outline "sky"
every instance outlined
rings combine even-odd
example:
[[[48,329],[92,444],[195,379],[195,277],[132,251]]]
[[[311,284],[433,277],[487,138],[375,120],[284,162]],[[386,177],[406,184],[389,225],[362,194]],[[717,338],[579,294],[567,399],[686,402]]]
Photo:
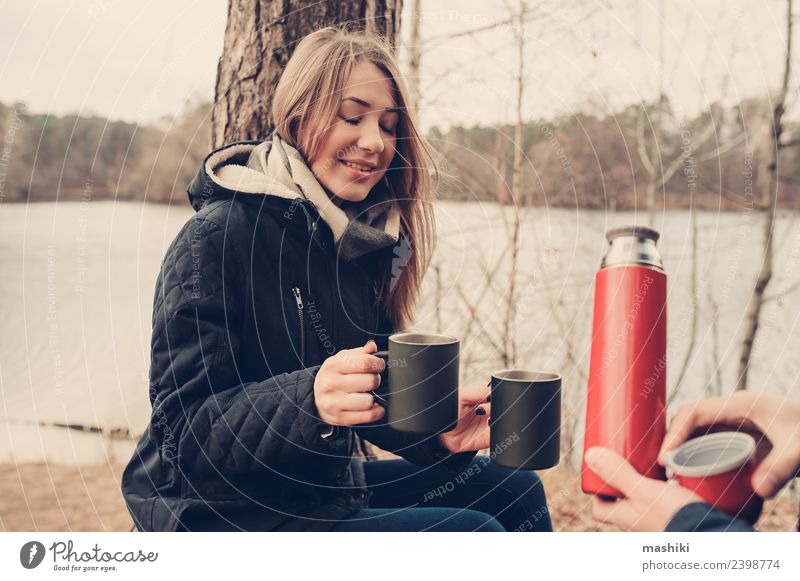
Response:
[[[668,0],[544,1],[530,2],[533,20],[525,30],[525,67],[524,118],[537,118],[581,110],[612,111],[629,103],[655,99],[660,82],[680,114],[692,115],[720,97],[731,103],[775,89],[781,78],[785,40],[785,0]],[[48,1],[0,0],[0,101],[7,104],[21,99],[36,113],[99,115],[143,124],[178,114],[191,103],[212,98],[218,58],[222,49],[227,2],[84,0]],[[515,30],[505,25],[471,36],[452,38],[448,35],[504,20],[517,0],[422,0],[421,28],[424,41],[421,76],[423,99],[419,106],[423,126],[491,124],[513,121],[516,66]],[[402,44],[407,41],[412,2],[406,0]],[[795,38],[795,60],[800,50],[800,39]],[[663,73],[658,73],[661,53],[664,57]]]
[[[94,114],[135,122],[148,122],[177,113],[194,100],[212,98],[218,58],[222,50],[226,16],[226,2],[170,2],[148,0],[137,2],[114,0],[71,0],[27,1],[14,0],[0,4],[0,99],[5,104],[22,99],[33,112]]]

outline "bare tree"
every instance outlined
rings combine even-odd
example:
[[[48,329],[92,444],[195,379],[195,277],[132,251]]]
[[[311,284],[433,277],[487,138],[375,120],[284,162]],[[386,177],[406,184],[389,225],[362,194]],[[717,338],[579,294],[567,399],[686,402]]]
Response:
[[[421,0],[412,0],[411,33],[408,47],[409,57],[407,83],[411,101],[410,107],[418,107],[420,95],[420,66],[422,54],[420,33],[421,23]]]
[[[524,148],[524,122],[522,114],[522,110],[525,82],[525,40],[526,4],[525,0],[519,0],[519,12],[516,16],[515,39],[517,51],[517,60],[516,97],[515,107],[516,111],[516,124],[514,138],[514,157],[512,175],[512,197],[515,203],[512,209],[511,232],[511,259],[509,280],[506,295],[505,321],[504,328],[504,365],[514,364],[516,357],[516,341],[514,324],[517,303],[516,292],[516,281],[518,274],[520,223],[520,207],[526,204],[522,192],[521,178],[522,170],[522,159]]]
[[[781,141],[784,130],[784,117],[791,73],[791,62],[793,27],[793,0],[787,0],[787,27],[786,50],[782,83],[774,102],[771,119],[771,129],[769,137],[769,149],[763,153],[769,160],[764,171],[759,171],[759,179],[764,185],[764,245],[761,265],[746,316],[747,323],[741,351],[736,389],[741,390],[747,389],[748,376],[753,347],[758,329],[762,306],[765,301],[765,291],[772,277],[774,223],[778,200],[779,174],[779,159],[781,150],[787,145]]]
[[[247,139],[262,139],[272,131],[269,113],[272,95],[282,72],[296,45],[304,36],[320,28],[331,25],[344,25],[380,34],[393,43],[399,32],[402,0],[367,0],[344,2],[309,0],[229,0],[223,51],[218,64],[211,132],[212,148],[231,141]]]
[[[719,352],[719,306],[714,297],[712,286],[708,285],[706,288],[707,292],[707,300],[711,310],[711,357],[710,372],[707,380],[706,389],[706,396],[711,397],[718,396],[722,394],[721,363]]]
[[[726,118],[725,108],[721,104],[730,84],[730,75],[726,75],[722,82],[720,105],[710,107],[705,125],[690,129],[679,110],[677,117],[678,125],[681,130],[681,136],[670,148],[664,125],[666,119],[674,116],[675,109],[666,90],[663,33],[664,3],[659,1],[660,22],[659,41],[659,76],[658,101],[656,107],[656,126],[650,128],[654,143],[648,144],[645,125],[649,120],[647,110],[643,105],[641,114],[637,116],[636,139],[637,152],[647,175],[645,195],[649,224],[656,225],[656,192],[664,189],[672,178],[681,170],[687,178],[687,189],[691,199],[689,204],[690,220],[690,302],[691,308],[688,335],[688,344],[674,384],[669,391],[668,404],[676,400],[695,354],[696,340],[699,328],[700,294],[698,275],[698,228],[695,198],[697,191],[698,169],[703,162],[720,158],[741,144],[747,138],[744,128],[721,144],[717,138]],[[705,75],[713,48],[710,37],[701,74]],[[730,52],[735,56],[737,49],[733,45]],[[722,22],[724,11],[719,16],[718,21]],[[688,20],[684,32],[688,32],[689,24]]]

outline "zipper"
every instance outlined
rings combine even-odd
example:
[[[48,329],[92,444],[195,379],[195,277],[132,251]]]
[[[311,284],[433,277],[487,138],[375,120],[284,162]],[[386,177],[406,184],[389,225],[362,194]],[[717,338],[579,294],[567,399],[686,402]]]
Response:
[[[296,303],[300,328],[300,334],[301,352],[300,361],[303,366],[305,366],[305,351],[304,328],[304,305],[299,287],[293,287],[292,289]]]
[[[326,244],[320,240],[318,238],[316,234],[318,228],[317,223],[311,215],[306,206],[306,201],[300,201],[298,203],[305,216],[307,224],[307,229],[310,239],[316,243],[319,246],[324,249],[326,248]]]
[[[373,293],[371,303],[371,314],[374,318],[373,329],[373,335],[377,335],[380,324],[380,297],[378,296],[379,290],[379,283],[374,279],[372,283],[373,287]]]
[[[372,328],[372,334],[374,337],[377,333],[379,325],[379,319],[378,315],[379,305],[378,297],[379,283],[371,275],[367,270],[358,265],[353,266],[370,282],[364,286],[366,294],[366,298],[365,305],[368,305],[368,328]],[[370,286],[372,290],[370,294]]]

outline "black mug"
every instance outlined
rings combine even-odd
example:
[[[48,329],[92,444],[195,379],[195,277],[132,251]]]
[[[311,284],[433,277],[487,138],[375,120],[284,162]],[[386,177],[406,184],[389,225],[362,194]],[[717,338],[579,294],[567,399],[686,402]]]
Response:
[[[387,409],[386,420],[391,427],[401,432],[430,434],[448,432],[456,427],[458,418],[459,358],[459,340],[451,336],[419,333],[402,333],[391,335],[388,340],[388,351],[380,351],[373,354],[386,360],[387,386],[372,392],[376,402]]]
[[[561,375],[539,371],[505,370],[492,374],[491,383],[490,457],[496,464],[515,469],[534,470],[550,468],[558,464],[560,459],[561,400]]]

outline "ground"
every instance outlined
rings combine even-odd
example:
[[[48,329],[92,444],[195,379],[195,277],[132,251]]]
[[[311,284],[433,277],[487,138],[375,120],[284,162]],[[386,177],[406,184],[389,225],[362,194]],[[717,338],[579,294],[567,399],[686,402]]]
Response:
[[[118,464],[71,467],[50,464],[2,464],[0,468],[0,531],[129,531],[133,525],[121,496],[119,484],[124,465]],[[560,467],[540,473],[548,496],[555,531],[582,531],[617,530],[613,527],[597,523],[592,517],[590,499],[580,491],[579,476],[569,468]],[[764,531],[791,531],[796,527],[798,506],[790,500],[768,501],[757,527]]]

